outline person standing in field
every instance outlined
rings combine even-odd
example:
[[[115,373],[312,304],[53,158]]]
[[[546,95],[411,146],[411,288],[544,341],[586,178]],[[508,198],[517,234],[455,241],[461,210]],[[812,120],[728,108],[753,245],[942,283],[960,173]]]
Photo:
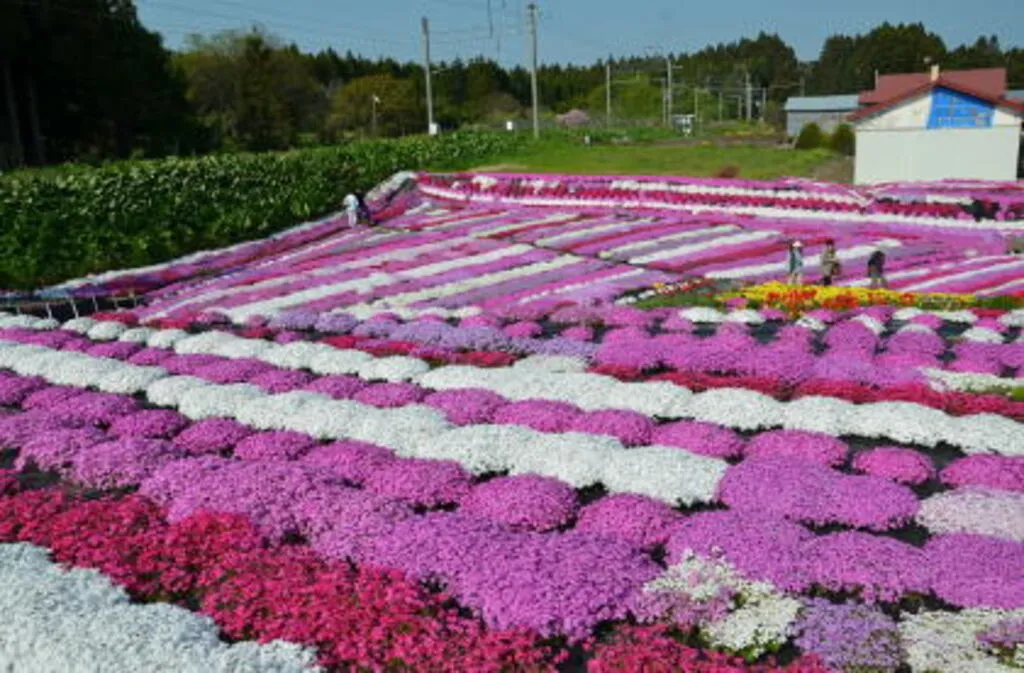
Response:
[[[869,258],[867,264],[867,269],[870,280],[870,289],[888,288],[884,273],[884,268],[886,257],[882,250],[876,250]]]
[[[790,244],[788,255],[788,273],[787,282],[791,285],[798,285],[802,283],[803,269],[803,259],[802,244],[798,239]]]
[[[821,255],[822,283],[825,286],[831,286],[835,277],[841,273],[841,267],[838,258],[834,240],[828,239],[825,243],[825,248]]]
[[[355,227],[358,223],[359,200],[355,195],[350,193],[343,199],[343,207],[347,216],[349,227]]]

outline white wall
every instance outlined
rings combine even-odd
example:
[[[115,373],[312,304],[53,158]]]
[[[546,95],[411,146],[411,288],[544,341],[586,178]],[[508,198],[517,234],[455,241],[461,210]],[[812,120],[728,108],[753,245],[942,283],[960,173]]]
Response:
[[[1011,115],[1012,124],[990,128],[873,130],[862,125],[856,128],[855,183],[860,184],[909,180],[971,179],[1016,180],[1021,134],[1021,119]]]
[[[931,109],[931,91],[921,95],[904,101],[894,107],[887,110],[883,113],[864,120],[857,124],[858,129],[871,130],[904,129],[926,129]]]

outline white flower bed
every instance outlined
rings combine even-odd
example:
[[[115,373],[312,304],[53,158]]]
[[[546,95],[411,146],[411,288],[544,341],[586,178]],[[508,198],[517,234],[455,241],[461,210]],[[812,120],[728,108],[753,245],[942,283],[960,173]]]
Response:
[[[1006,327],[1024,327],[1024,309],[1017,309],[1006,313],[999,318],[999,322]]]
[[[89,330],[95,326],[97,321],[88,317],[82,317],[70,320],[64,323],[61,327],[62,329],[77,332],[81,334],[87,334]]]
[[[899,625],[903,646],[906,653],[906,661],[914,672],[941,673],[1014,673],[1018,668],[1008,666],[1000,662],[979,644],[976,636],[1004,620],[1012,618],[1024,618],[1024,610],[1009,611],[984,609],[967,609],[957,613],[939,612],[905,613]]]
[[[0,329],[23,328],[38,330],[48,330],[55,329],[60,325],[57,321],[24,314],[15,315],[4,312],[0,312]]]
[[[935,534],[950,533],[970,533],[997,537],[1024,542],[1024,494],[993,489],[977,488],[965,488],[937,494],[922,501],[916,517],[917,521]]]
[[[792,627],[801,607],[800,601],[786,596],[768,582],[754,582],[747,579],[725,560],[707,558],[688,551],[678,564],[669,567],[662,576],[646,584],[643,589],[644,594],[668,595],[696,605],[707,605],[724,602],[728,612],[724,617],[700,622],[698,628],[701,636],[714,647],[755,657],[778,648],[792,636]]]
[[[1004,340],[1003,335],[996,331],[991,329],[979,327],[972,327],[964,332],[961,336],[962,339],[973,342],[982,343],[1001,344]]]
[[[96,341],[110,341],[118,339],[128,328],[124,324],[114,321],[101,321],[93,325],[86,333],[89,338]]]
[[[315,652],[284,642],[226,644],[219,639],[217,627],[211,619],[168,604],[133,604],[125,591],[94,570],[62,568],[50,560],[46,549],[27,544],[0,545],[0,612],[4,615],[0,638],[0,671],[43,673],[108,672],[131,671],[197,673],[296,673],[322,670],[315,664]]]
[[[158,330],[147,327],[136,327],[125,330],[118,337],[118,341],[145,344],[156,334]]]

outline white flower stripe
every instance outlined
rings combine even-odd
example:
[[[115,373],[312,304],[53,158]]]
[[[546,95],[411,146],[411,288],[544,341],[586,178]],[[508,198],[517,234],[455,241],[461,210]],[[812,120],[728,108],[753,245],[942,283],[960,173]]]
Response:
[[[182,673],[294,673],[320,671],[314,651],[281,641],[265,643],[245,642],[228,644],[220,640],[214,620],[166,603],[133,604],[126,592],[95,570],[77,568],[65,569],[50,560],[48,550],[26,543],[0,545],[0,612],[5,616],[0,635],[0,670],[39,673],[63,673],[91,671],[174,671]]]
[[[704,236],[740,231],[740,227],[733,225],[720,225],[713,227],[689,230],[642,241],[626,244],[601,251],[598,256],[604,258],[608,258],[636,252],[651,247],[656,247],[672,241],[689,239]]]
[[[157,317],[165,315],[177,308],[199,301],[206,302],[252,291],[264,290],[294,282],[301,279],[309,279],[338,273],[338,266],[332,264],[324,267],[269,279],[250,284],[236,285],[221,289],[203,289],[198,292],[190,291],[190,296],[168,303],[164,302],[157,305],[156,310],[150,315]],[[345,270],[348,271],[375,266],[387,261],[404,261],[414,259],[418,256],[446,249],[472,241],[472,236],[440,241],[434,241],[411,247],[405,247],[383,253],[345,262]]]
[[[729,246],[775,238],[779,236],[779,231],[757,231],[721,236],[707,241],[685,245],[644,255],[633,257],[628,260],[630,264],[643,264],[680,257],[710,250],[720,247]]]
[[[413,358],[376,357],[364,352],[305,342],[282,345],[213,331],[190,337],[179,330],[158,331],[150,338],[150,346],[172,337],[175,351],[182,353],[209,353],[231,358],[255,357],[285,368],[306,369],[322,375],[347,373],[369,378],[376,376],[394,381],[408,380],[433,389],[485,388],[514,400],[537,399],[571,402],[586,410],[626,409],[652,416],[700,419],[743,431],[778,427],[819,431],[836,436],[853,435],[905,442],[932,448],[944,442],[970,453],[997,452],[1006,455],[1024,455],[1024,424],[1002,416],[988,413],[956,417],[931,407],[908,402],[886,402],[855,404],[836,398],[809,396],[785,403],[755,391],[724,388],[695,394],[685,387],[669,382],[621,382],[614,378],[590,372],[544,373],[507,369],[491,369],[457,365],[426,371],[422,362]],[[383,359],[390,364],[377,365]]]
[[[947,284],[954,281],[968,279],[976,276],[983,275],[1005,270],[1016,269],[1021,269],[1024,273],[1024,260],[1014,260],[1005,263],[962,272],[922,282],[909,284],[903,287],[904,291],[917,292],[922,292],[939,285]]]
[[[864,203],[864,198],[857,194],[840,194],[817,191],[813,192],[805,191],[785,191],[767,187],[759,189],[730,186],[717,186],[705,184],[693,184],[641,181],[631,180],[613,180],[609,185],[611,189],[633,191],[645,191],[668,192],[698,194],[720,194],[730,196],[745,196],[768,197],[780,199],[804,199],[812,197],[818,200],[859,204]]]
[[[585,258],[572,255],[562,255],[552,260],[530,264],[503,271],[486,274],[462,281],[450,283],[417,291],[391,296],[369,304],[356,304],[332,311],[338,313],[349,313],[357,317],[365,315],[368,310],[406,306],[418,302],[459,294],[473,289],[482,288],[505,281],[543,273],[578,263]]]
[[[309,392],[295,392],[273,395],[247,384],[213,384],[190,376],[168,376],[166,371],[92,356],[0,341],[0,365],[27,376],[40,376],[49,381],[82,388],[94,387],[100,379],[119,377],[128,381],[139,375],[137,370],[157,371],[163,376],[134,387],[156,406],[173,407],[191,419],[219,416],[236,419],[258,429],[294,430],[325,439],[349,439],[379,444],[402,456],[456,460],[473,471],[510,470],[513,474],[534,472],[557,478],[579,487],[601,481],[612,491],[640,493],[672,503],[711,502],[727,466],[724,461],[692,454],[677,448],[654,446],[626,450],[617,439],[581,433],[550,434],[519,427],[484,426],[454,427],[437,410],[417,404],[389,410]]]

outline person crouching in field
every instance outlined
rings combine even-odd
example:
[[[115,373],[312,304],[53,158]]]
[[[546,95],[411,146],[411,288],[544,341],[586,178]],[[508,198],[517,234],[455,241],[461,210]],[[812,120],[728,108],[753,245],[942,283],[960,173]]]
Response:
[[[356,197],[357,201],[357,213],[359,222],[372,227],[375,223],[371,212],[362,195],[357,193]]]
[[[787,282],[791,285],[798,285],[802,283],[803,269],[803,262],[802,243],[798,240],[791,242],[789,247],[788,258],[788,271]]]
[[[825,243],[825,248],[821,255],[822,283],[825,286],[832,286],[835,277],[841,275],[841,266],[838,258],[834,240],[828,239]]]
[[[869,258],[867,264],[867,269],[870,280],[870,289],[888,288],[888,285],[884,275],[884,268],[886,257],[882,250],[876,250]]]

